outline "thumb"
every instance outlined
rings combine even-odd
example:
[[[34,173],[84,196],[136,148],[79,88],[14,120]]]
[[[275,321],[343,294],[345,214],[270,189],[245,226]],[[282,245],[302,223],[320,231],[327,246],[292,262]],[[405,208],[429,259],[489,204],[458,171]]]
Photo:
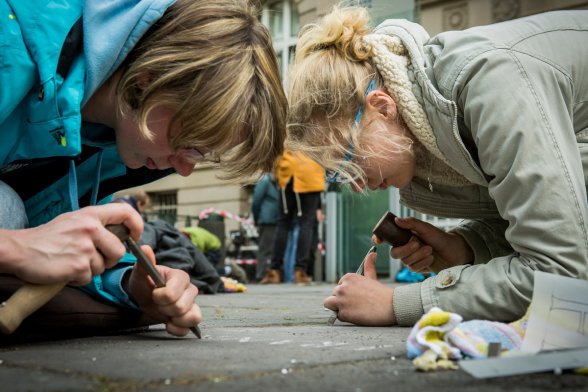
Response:
[[[426,222],[420,220],[413,217],[400,218],[396,217],[395,222],[399,227],[410,230],[420,235],[426,235],[437,228],[434,226]]]
[[[153,249],[148,245],[141,245],[141,250],[144,252],[151,264],[156,265],[156,258]]]
[[[377,253],[375,252],[370,252],[367,256],[364,265],[364,276],[365,276],[370,279],[377,280],[376,262],[377,258]]]

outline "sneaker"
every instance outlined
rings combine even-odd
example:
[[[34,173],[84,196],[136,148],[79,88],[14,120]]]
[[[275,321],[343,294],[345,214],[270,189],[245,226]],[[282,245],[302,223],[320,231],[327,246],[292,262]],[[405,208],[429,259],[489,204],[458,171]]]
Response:
[[[268,269],[264,278],[258,283],[263,284],[277,284],[281,283],[281,274],[279,270],[273,269]]]
[[[407,267],[403,267],[397,274],[395,278],[396,282],[414,283],[423,281],[423,280],[427,277],[422,274],[416,272],[410,271]]]
[[[294,282],[297,284],[310,284],[312,281],[311,277],[307,275],[305,270],[300,268],[296,268],[295,271]]]

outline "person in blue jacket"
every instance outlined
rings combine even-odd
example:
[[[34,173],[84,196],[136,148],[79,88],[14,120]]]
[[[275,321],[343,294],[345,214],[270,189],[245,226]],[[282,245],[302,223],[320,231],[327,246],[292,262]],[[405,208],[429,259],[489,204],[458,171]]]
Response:
[[[83,286],[83,291],[115,305],[145,312],[166,322],[168,333],[184,335],[202,319],[194,300],[198,292],[183,271],[157,266],[168,285],[158,290],[127,254],[120,241],[104,225],[125,223],[134,239],[139,240],[143,228],[140,214],[124,204],[106,204],[115,191],[147,183],[173,173],[189,176],[196,163],[207,160],[219,163],[229,179],[271,169],[272,161],[280,154],[285,134],[286,102],[269,34],[258,19],[257,11],[244,0],[121,0],[104,2],[99,0],[63,0],[58,3],[38,0],[0,0],[0,130],[0,273],[9,273],[26,282],[45,284],[63,282]]]
[[[275,231],[279,215],[279,189],[274,173],[265,173],[256,184],[253,191],[251,210],[258,233],[258,247],[256,273],[256,280],[260,281],[265,275],[270,263],[273,249]]]

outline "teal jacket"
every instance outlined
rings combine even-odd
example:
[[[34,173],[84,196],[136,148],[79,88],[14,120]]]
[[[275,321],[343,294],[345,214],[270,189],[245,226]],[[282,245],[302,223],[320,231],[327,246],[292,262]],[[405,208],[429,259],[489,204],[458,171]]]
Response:
[[[276,180],[269,174],[264,174],[256,184],[253,191],[252,206],[251,208],[254,220],[256,225],[276,225],[279,214],[279,210],[280,206],[279,201],[279,190]]]
[[[80,110],[94,92],[112,75],[144,33],[159,19],[174,0],[122,0],[112,1],[90,0],[62,0],[49,2],[42,0],[0,0],[0,73],[0,180],[11,186],[24,201],[30,226],[40,225],[63,213],[85,206],[108,201],[111,194],[119,190],[143,184],[170,174],[172,170],[127,169],[117,152],[113,130],[99,125],[83,123]],[[133,306],[120,286],[122,275],[134,258],[126,258],[118,266],[95,278],[85,289],[115,304]]]

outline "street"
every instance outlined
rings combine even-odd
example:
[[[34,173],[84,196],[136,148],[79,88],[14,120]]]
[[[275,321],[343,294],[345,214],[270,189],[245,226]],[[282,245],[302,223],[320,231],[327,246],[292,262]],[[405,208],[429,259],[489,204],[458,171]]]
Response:
[[[424,373],[416,372],[406,356],[405,340],[410,328],[383,328],[359,327],[337,321],[334,326],[327,326],[328,312],[323,310],[322,301],[330,292],[332,285],[319,283],[309,286],[300,286],[289,284],[261,286],[249,284],[247,293],[233,293],[199,296],[198,301],[205,315],[201,327],[203,337],[200,341],[192,335],[182,338],[170,337],[161,324],[142,331],[117,335],[11,344],[0,346],[0,391],[240,391],[415,391],[451,391],[464,390],[487,391],[588,390],[588,376],[566,373],[559,375],[548,373],[493,379],[477,380],[461,370]]]

